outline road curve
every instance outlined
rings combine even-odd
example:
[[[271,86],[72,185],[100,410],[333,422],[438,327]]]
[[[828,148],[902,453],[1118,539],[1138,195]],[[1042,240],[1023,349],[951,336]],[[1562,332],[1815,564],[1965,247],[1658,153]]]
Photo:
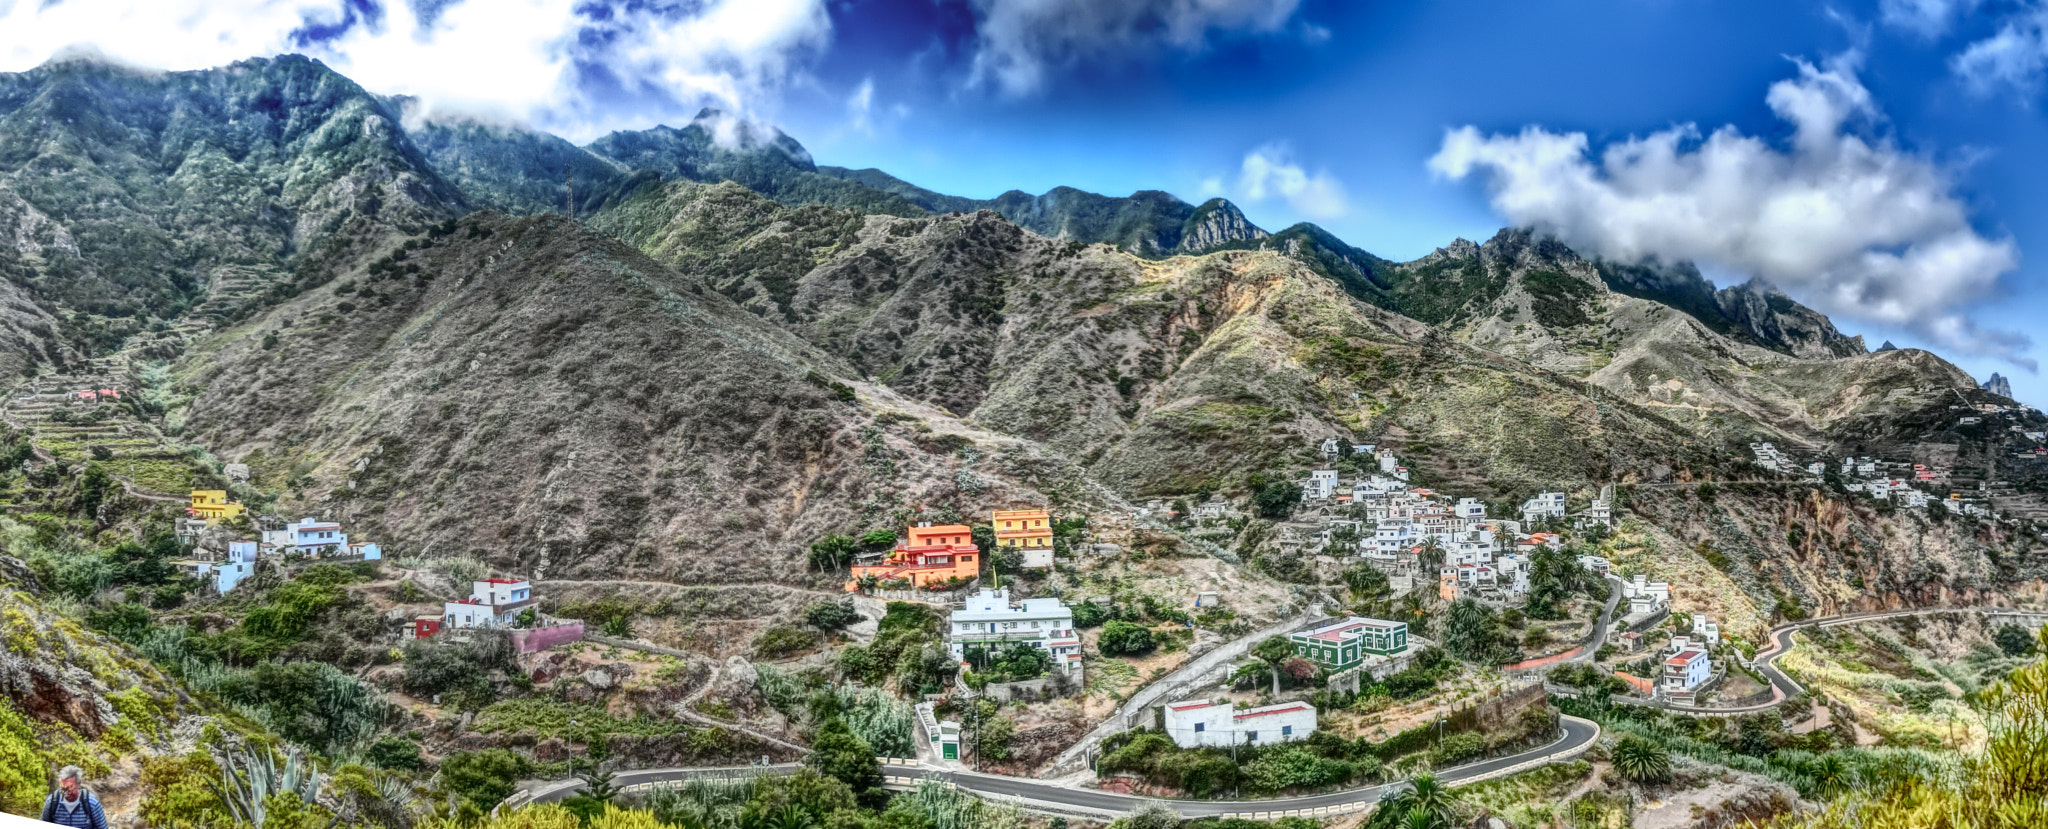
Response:
[[[1772,709],[1804,691],[1803,687],[1775,665],[1775,661],[1794,647],[1793,634],[1801,630],[1879,621],[1908,616],[1944,613],[1967,613],[2004,614],[2048,617],[2048,613],[1993,607],[1943,607],[1845,614],[1782,624],[1768,632],[1769,647],[1759,653],[1752,665],[1772,685],[1773,697],[1771,701],[1745,706],[1721,708],[1698,708],[1674,706],[1657,706],[1668,710],[1696,714],[1729,715],[1759,712]]]
[[[946,782],[978,795],[1042,809],[1111,816],[1125,814],[1153,804],[1167,806],[1186,818],[1314,810],[1353,811],[1378,802],[1386,793],[1405,784],[1398,782],[1323,794],[1263,800],[1206,801],[1153,798],[1068,787],[1042,780],[913,766],[885,766],[886,775]],[[1437,777],[1452,785],[1476,782],[1528,767],[1576,759],[1600,737],[1600,727],[1591,721],[1562,716],[1563,734],[1550,744],[1512,755],[1444,770]],[[730,769],[653,769],[615,773],[612,782],[618,788],[677,782],[697,777],[790,772],[795,765]],[[553,781],[536,787],[527,803],[556,802],[582,789],[580,780]]]

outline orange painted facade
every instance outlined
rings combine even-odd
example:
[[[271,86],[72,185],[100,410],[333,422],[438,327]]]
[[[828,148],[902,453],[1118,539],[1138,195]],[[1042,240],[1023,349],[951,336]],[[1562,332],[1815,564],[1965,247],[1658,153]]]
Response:
[[[992,512],[992,523],[998,547],[1018,550],[1033,549],[1050,549],[1053,545],[1053,534],[1049,512],[1038,509],[1022,510],[999,510]]]
[[[846,589],[850,592],[858,589],[858,582],[868,575],[883,580],[906,579],[916,588],[955,579],[970,580],[979,575],[981,552],[973,542],[970,528],[963,524],[931,525],[908,528],[908,541],[899,544],[877,564],[854,564]]]

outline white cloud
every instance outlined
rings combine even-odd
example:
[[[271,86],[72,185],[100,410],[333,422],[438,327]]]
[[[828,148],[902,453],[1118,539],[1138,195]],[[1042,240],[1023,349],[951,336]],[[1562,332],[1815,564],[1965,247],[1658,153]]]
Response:
[[[1887,25],[1906,30],[1925,38],[1938,37],[1947,31],[1954,17],[1972,12],[1981,0],[1882,0],[1880,4],[1880,20]]]
[[[746,112],[798,72],[803,58],[825,47],[832,27],[823,0],[692,0],[611,7],[582,0],[455,0],[437,5],[385,1],[377,13],[330,39],[299,45],[293,35],[309,25],[337,26],[352,19],[348,0],[68,0],[56,3],[0,1],[0,71],[31,69],[70,44],[90,44],[113,59],[142,66],[178,70],[211,67],[254,56],[301,52],[317,57],[375,92],[419,95],[434,106],[546,124],[582,138],[609,127],[602,103],[588,99],[587,69],[618,78],[624,94],[668,100],[682,110],[706,102]],[[424,21],[416,8],[428,9],[432,16]]]
[[[2008,87],[2025,95],[2038,91],[2044,70],[2048,68],[2048,6],[2036,5],[2029,9],[2009,17],[1995,34],[1972,43],[1950,60],[1951,69],[1975,93],[1987,95]]]
[[[1687,260],[1769,280],[1825,311],[1914,330],[1962,352],[2003,357],[2031,368],[2025,335],[1981,328],[1964,316],[1964,309],[1996,294],[2000,275],[2016,267],[2020,253],[2011,239],[1990,239],[1976,231],[1943,170],[1882,140],[1867,141],[1848,125],[1881,117],[1847,60],[1819,68],[1800,61],[1798,77],[1772,84],[1766,102],[1795,132],[1783,149],[1727,125],[1704,137],[1690,124],[1611,144],[1595,158],[1584,133],[1558,134],[1533,126],[1516,135],[1483,135],[1471,126],[1450,130],[1428,168],[1453,180],[1485,172],[1494,208],[1513,223],[1539,228],[1592,253],[1619,260]]]
[[[872,113],[873,109],[874,85],[872,77],[867,77],[849,98],[847,104],[850,126],[858,132],[872,134],[873,130]]]
[[[1284,144],[1275,143],[1260,147],[1247,154],[1243,160],[1237,188],[1245,201],[1256,202],[1275,197],[1284,198],[1293,209],[1309,218],[1325,220],[1341,217],[1349,210],[1343,185],[1324,170],[1311,174],[1292,160],[1292,154]]]
[[[1026,95],[1042,90],[1051,71],[1083,61],[1144,54],[1162,46],[1188,52],[1204,49],[1212,31],[1281,32],[1299,7],[1301,0],[970,0],[978,20],[979,48],[973,60],[970,84],[992,83],[1011,95]]]

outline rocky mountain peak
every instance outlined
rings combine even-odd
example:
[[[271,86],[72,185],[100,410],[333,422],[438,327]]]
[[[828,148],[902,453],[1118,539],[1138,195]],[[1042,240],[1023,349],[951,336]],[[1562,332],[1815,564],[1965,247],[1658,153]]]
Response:
[[[1807,358],[1850,356],[1866,353],[1861,338],[1842,335],[1825,315],[1799,304],[1766,280],[1753,279],[1745,283],[1718,291],[1715,296],[1716,303],[1729,318],[1766,344],[1779,347],[1795,356]]]
[[[1998,373],[1994,371],[1981,385],[1985,391],[2010,399],[2014,396],[2008,379]]]
[[[1482,251],[1478,244],[1460,237],[1455,239],[1447,246],[1438,248],[1431,253],[1418,260],[1416,264],[1425,265],[1447,260],[1467,260],[1479,257]]]
[[[1255,241],[1269,237],[1268,233],[1252,224],[1233,203],[1221,198],[1213,198],[1197,207],[1184,224],[1178,250],[1185,252],[1201,251],[1235,243]]]
[[[1899,350],[1897,346],[1887,339],[1876,351],[1879,353]]]

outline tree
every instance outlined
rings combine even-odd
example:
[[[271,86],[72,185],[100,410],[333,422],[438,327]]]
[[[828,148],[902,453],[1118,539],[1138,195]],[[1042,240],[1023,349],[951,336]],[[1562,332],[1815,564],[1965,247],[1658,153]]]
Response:
[[[1372,829],[1447,829],[1454,823],[1458,802],[1443,783],[1433,774],[1425,772],[1417,775],[1409,781],[1408,787],[1391,792],[1382,798],[1379,808],[1367,824]]]
[[[1421,589],[1414,589],[1405,594],[1400,603],[1398,618],[1408,624],[1411,634],[1416,636],[1427,635],[1429,629],[1430,615],[1428,593]]]
[[[1252,505],[1255,511],[1260,517],[1272,520],[1284,519],[1291,514],[1301,501],[1303,492],[1301,486],[1285,481],[1276,481],[1257,485],[1252,497]]]
[[[834,571],[846,565],[854,556],[857,551],[856,541],[849,536],[838,534],[829,534],[810,544],[808,562],[811,569],[817,571]]]
[[[2020,657],[2028,655],[2035,649],[2035,641],[2026,629],[2017,625],[2004,625],[1996,631],[1993,638],[1995,643],[2004,654],[2010,657]]]
[[[850,597],[836,600],[825,600],[810,605],[805,611],[805,622],[818,630],[829,632],[841,630],[860,620],[860,616],[856,610]]]
[[[381,769],[407,771],[417,771],[425,767],[418,744],[410,739],[394,735],[387,735],[378,739],[365,751],[364,760],[371,765]]]
[[[824,775],[844,782],[857,794],[880,788],[883,781],[880,765],[869,745],[854,734],[841,718],[835,715],[825,718],[811,741],[812,751],[805,757],[805,764]]]
[[[1273,675],[1272,693],[1277,697],[1280,692],[1279,678],[1281,664],[1291,657],[1295,656],[1295,648],[1285,637],[1274,636],[1266,639],[1254,646],[1251,652],[1253,656],[1266,663]]]
[[[1130,655],[1143,655],[1155,649],[1156,641],[1153,632],[1145,626],[1123,621],[1109,621],[1104,624],[1102,632],[1098,640],[1098,648],[1105,656]]]
[[[1453,602],[1446,616],[1443,632],[1443,647],[1453,655],[1466,661],[1484,665],[1495,666],[1515,661],[1521,656],[1494,611],[1469,597],[1463,597]]]
[[[1440,543],[1435,537],[1431,536],[1423,541],[1417,551],[1417,558],[1418,566],[1424,576],[1433,577],[1439,573],[1446,559],[1444,551]]]
[[[1378,569],[1366,563],[1357,563],[1346,569],[1343,574],[1343,579],[1352,600],[1371,615],[1382,615],[1393,592],[1388,577]]]
[[[1659,781],[1667,777],[1670,771],[1670,758],[1667,750],[1653,741],[1630,733],[1622,737],[1613,750],[1611,756],[1612,765],[1624,778],[1637,783],[1647,783]]]

